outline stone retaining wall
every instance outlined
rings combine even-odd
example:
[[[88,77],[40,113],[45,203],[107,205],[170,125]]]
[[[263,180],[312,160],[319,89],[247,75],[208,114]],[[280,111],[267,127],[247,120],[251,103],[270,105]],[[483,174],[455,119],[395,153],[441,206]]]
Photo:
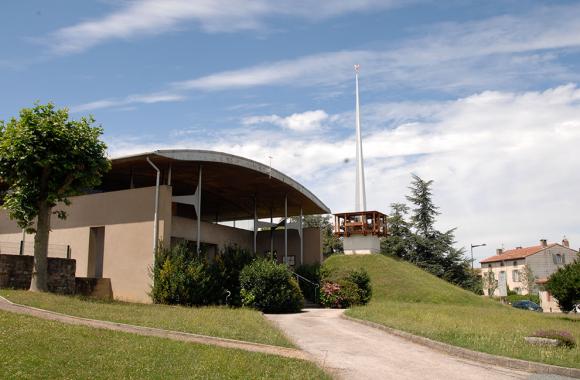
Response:
[[[100,299],[109,300],[113,299],[113,296],[111,282],[109,278],[85,278],[77,277],[75,281],[76,281],[75,292],[77,295],[81,295]]]
[[[23,255],[12,255],[0,254],[0,288],[27,289],[30,287],[34,259],[33,256]],[[48,276],[47,283],[50,292],[65,294],[74,294],[75,290],[76,261],[73,259],[53,258],[48,258],[47,265]]]

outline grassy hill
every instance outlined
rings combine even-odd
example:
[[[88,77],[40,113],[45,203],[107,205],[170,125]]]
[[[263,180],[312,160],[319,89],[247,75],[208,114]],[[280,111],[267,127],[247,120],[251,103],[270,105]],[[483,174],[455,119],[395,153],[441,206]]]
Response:
[[[473,293],[460,288],[438,278],[405,261],[400,261],[381,255],[360,255],[356,256],[336,255],[325,261],[325,266],[337,271],[359,268],[365,268],[371,277],[373,289],[373,302],[385,301],[412,302],[440,304],[480,305],[498,306],[498,303],[478,296]]]
[[[369,272],[373,289],[373,298],[368,305],[347,310],[347,314],[355,318],[364,319],[454,345],[493,354],[563,366],[580,368],[580,319],[560,314],[550,315],[515,309],[484,297],[479,296],[448,283],[406,262],[400,261],[380,255],[356,256],[340,256],[330,257],[323,265],[339,271],[357,268],[364,268]],[[539,330],[563,330],[569,332],[576,337],[578,344],[574,349],[532,346],[524,342],[524,337]]]

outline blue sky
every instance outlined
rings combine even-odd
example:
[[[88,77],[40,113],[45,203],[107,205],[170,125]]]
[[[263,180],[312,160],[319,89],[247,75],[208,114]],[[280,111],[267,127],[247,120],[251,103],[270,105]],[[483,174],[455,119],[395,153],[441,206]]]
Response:
[[[37,100],[71,108],[73,118],[91,113],[104,128],[111,157],[161,148],[193,148],[221,150],[267,163],[271,155],[273,166],[293,176],[316,193],[334,211],[348,211],[354,202],[354,63],[361,64],[362,119],[369,208],[388,212],[390,203],[403,201],[412,172],[435,181],[434,193],[441,210],[440,228],[457,227],[458,246],[486,242],[489,247],[477,249],[477,257],[491,255],[496,247],[534,244],[541,238],[558,242],[566,234],[573,246],[580,246],[580,207],[577,202],[580,131],[580,22],[579,2],[500,1],[496,2],[366,0],[310,2],[304,1],[169,0],[163,1],[55,1],[13,2],[2,4],[3,22],[0,26],[0,120],[7,119]]]

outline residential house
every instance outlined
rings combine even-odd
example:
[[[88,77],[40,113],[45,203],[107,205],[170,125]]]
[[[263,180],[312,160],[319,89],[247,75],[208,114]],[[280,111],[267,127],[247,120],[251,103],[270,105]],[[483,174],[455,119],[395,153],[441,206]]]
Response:
[[[482,274],[485,279],[487,273],[492,272],[498,283],[494,292],[494,296],[506,296],[508,289],[519,294],[528,294],[526,267],[532,272],[535,286],[539,294],[542,308],[548,312],[555,312],[559,311],[556,300],[541,286],[557,269],[578,259],[579,255],[578,251],[570,248],[568,239],[564,238],[561,244],[555,243],[550,244],[544,239],[540,240],[540,245],[528,247],[518,247],[514,249],[505,251],[497,249],[496,255],[480,261]],[[484,289],[484,294],[488,295],[489,289]]]

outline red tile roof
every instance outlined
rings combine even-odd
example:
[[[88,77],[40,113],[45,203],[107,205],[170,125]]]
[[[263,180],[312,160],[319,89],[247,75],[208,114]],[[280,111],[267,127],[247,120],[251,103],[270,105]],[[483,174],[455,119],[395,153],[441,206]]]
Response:
[[[487,263],[503,261],[514,260],[521,259],[530,256],[539,252],[544,249],[552,247],[559,244],[553,243],[546,246],[541,245],[514,249],[506,251],[503,254],[499,255],[492,256],[480,261],[480,263]]]

